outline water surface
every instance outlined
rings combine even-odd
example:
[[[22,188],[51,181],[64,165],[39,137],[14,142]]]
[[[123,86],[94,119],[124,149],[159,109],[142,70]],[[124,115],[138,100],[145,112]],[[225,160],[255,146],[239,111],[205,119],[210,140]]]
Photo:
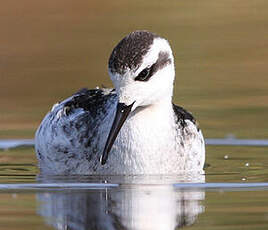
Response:
[[[174,102],[188,109],[195,115],[206,138],[223,138],[230,133],[238,138],[259,140],[268,138],[268,105],[268,83],[267,79],[268,43],[268,0],[236,0],[216,1],[212,0],[148,1],[73,1],[69,0],[45,1],[28,0],[24,1],[1,1],[0,22],[1,29],[0,46],[0,139],[28,138],[32,139],[41,120],[54,103],[69,96],[82,87],[112,86],[107,74],[107,63],[111,50],[120,39],[132,30],[147,29],[168,38],[172,46],[175,57],[176,73],[174,92]],[[263,146],[242,146],[240,142],[238,146],[207,146],[207,163],[205,176],[184,175],[142,178],[138,177],[130,178],[121,177],[99,178],[86,176],[49,178],[40,176],[33,148],[26,146],[14,149],[0,150],[0,229],[26,230],[31,229],[106,229],[181,229],[250,229],[268,229],[268,197],[267,193],[268,171],[268,148]]]
[[[0,229],[106,229],[179,229],[185,227],[192,229],[268,229],[268,173],[267,169],[268,163],[267,147],[229,146],[207,146],[207,162],[206,175],[185,174],[173,176],[169,175],[161,176],[107,176],[103,177],[89,176],[51,176],[39,175],[35,154],[33,148],[25,147],[1,151],[0,176]]]

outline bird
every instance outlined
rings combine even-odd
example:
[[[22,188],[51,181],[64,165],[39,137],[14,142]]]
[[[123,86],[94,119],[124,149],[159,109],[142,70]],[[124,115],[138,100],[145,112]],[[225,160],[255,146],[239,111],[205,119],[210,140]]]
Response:
[[[68,98],[55,104],[42,121],[35,134],[35,149],[39,164],[40,173],[51,175],[168,175],[180,174],[184,172],[202,174],[205,160],[205,144],[201,129],[192,114],[180,106],[175,105],[172,101],[175,73],[174,57],[169,42],[164,38],[154,33],[144,30],[137,30],[126,35],[115,47],[112,51],[108,63],[108,73],[115,88],[99,88],[91,89],[83,88]]]

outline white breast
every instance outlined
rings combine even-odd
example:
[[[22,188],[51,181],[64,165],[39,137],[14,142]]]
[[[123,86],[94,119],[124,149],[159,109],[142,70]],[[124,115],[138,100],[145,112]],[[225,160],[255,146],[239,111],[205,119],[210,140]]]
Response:
[[[164,174],[174,173],[178,168],[181,155],[176,152],[176,142],[175,142],[177,131],[172,108],[162,109],[160,110],[152,106],[145,109],[139,109],[128,118],[121,130],[115,142],[109,157],[109,164],[105,166],[107,170],[112,170],[114,174],[115,172],[124,170],[126,174]]]

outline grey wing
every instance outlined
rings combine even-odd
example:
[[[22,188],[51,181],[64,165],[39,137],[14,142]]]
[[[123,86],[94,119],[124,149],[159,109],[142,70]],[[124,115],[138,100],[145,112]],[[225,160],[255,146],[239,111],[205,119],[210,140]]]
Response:
[[[184,170],[198,171],[203,172],[203,169],[205,161],[205,144],[202,132],[192,114],[183,108],[173,104],[173,109],[176,116],[176,121],[179,128],[178,130],[180,139],[178,142],[184,150],[185,158],[185,163]]]
[[[112,89],[96,89],[90,90],[86,89],[82,89],[72,96],[60,103],[55,105],[43,120],[36,133],[35,140],[35,147],[41,171],[50,174],[88,174],[99,164],[98,160],[103,149],[113,118],[116,105],[116,92]]]

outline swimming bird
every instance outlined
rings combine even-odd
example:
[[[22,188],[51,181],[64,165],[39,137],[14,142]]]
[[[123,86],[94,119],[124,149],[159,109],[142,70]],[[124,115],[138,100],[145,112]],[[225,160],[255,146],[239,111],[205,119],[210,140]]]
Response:
[[[110,56],[108,64],[108,72],[115,88],[113,89],[101,88],[80,90],[65,100],[54,105],[52,109],[45,117],[36,132],[35,139],[35,147],[41,173],[48,174],[96,174],[100,175],[175,174],[183,172],[195,172],[202,173],[205,159],[205,146],[203,136],[194,117],[183,108],[172,103],[173,87],[175,75],[174,59],[171,48],[167,40],[153,33],[146,31],[134,31],[122,39],[115,47]]]

